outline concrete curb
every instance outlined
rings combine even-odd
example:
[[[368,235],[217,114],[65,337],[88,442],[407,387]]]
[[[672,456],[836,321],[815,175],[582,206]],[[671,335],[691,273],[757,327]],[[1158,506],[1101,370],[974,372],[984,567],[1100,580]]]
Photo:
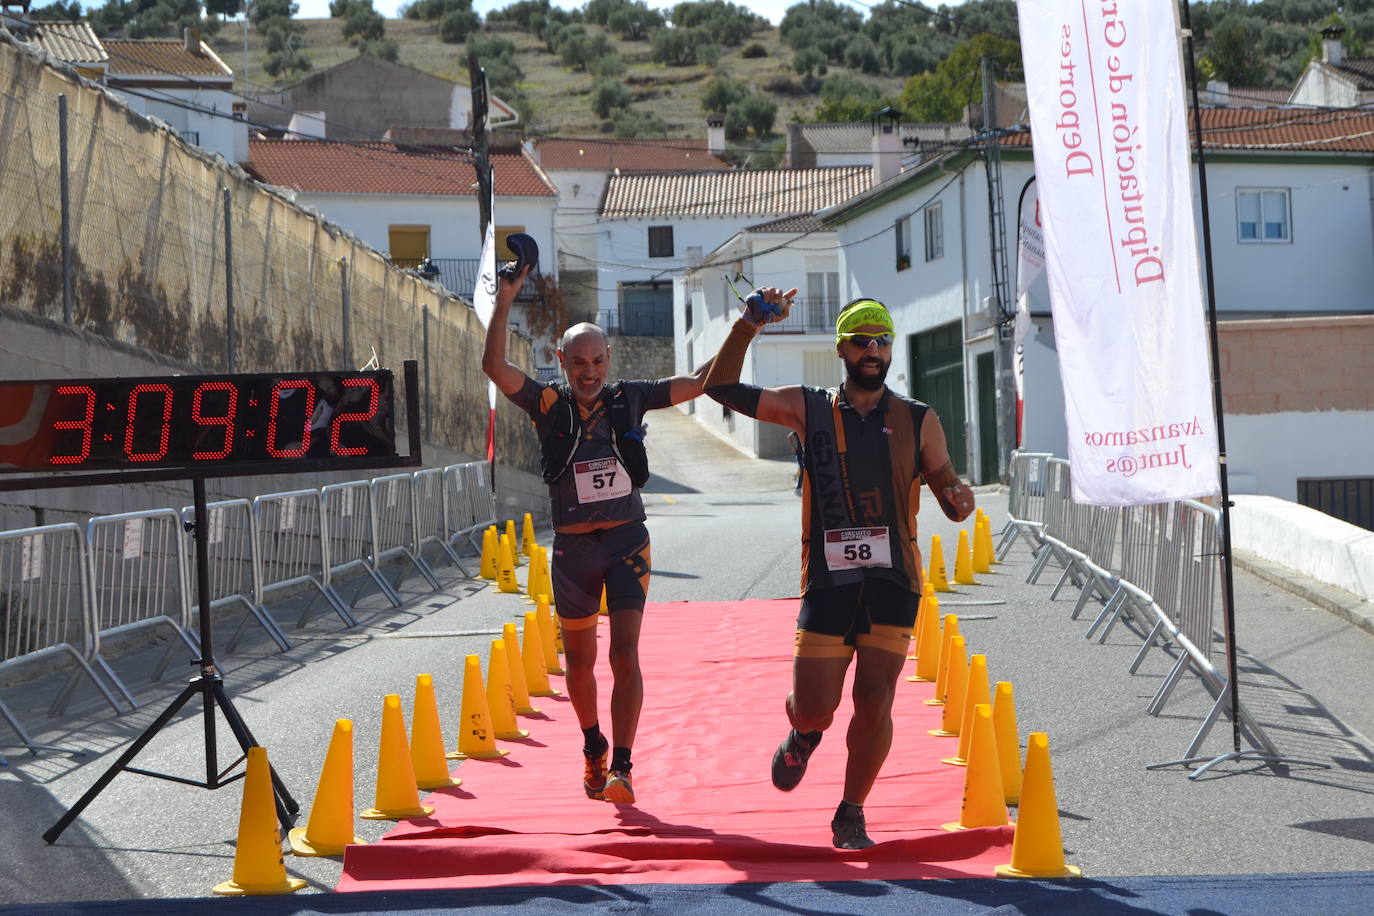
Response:
[[[1249,553],[1232,548],[1234,565],[1331,613],[1340,619],[1374,635],[1374,604],[1344,590],[1312,578]]]

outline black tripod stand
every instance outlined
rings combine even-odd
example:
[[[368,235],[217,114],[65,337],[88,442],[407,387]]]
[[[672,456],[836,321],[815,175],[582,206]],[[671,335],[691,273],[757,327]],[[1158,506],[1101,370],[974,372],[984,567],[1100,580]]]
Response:
[[[232,703],[217,672],[213,654],[209,595],[207,515],[204,478],[196,477],[193,481],[194,511],[193,534],[196,551],[197,600],[199,604],[200,656],[195,662],[200,670],[170,705],[125,751],[97,781],[42,837],[49,844],[54,843],[61,834],[121,771],[125,771],[209,789],[216,789],[243,778],[245,772],[225,777],[247,757],[247,748],[259,745]],[[129,765],[147,743],[165,727],[186,703],[196,696],[200,696],[203,714],[206,776],[203,781],[146,770]],[[223,770],[219,770],[215,708],[223,714],[243,753]],[[299,807],[273,769],[271,774],[278,817],[284,829],[293,825]]]

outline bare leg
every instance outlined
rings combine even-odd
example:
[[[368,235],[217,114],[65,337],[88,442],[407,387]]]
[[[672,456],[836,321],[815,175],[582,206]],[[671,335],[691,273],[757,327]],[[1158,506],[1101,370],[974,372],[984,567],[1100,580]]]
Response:
[[[893,730],[891,713],[896,681],[903,667],[905,653],[900,654],[871,647],[859,647],[853,689],[854,713],[847,733],[848,755],[843,799],[854,805],[863,805],[889,752]]]
[[[588,728],[598,722],[597,702],[598,696],[595,672],[598,626],[593,625],[585,628],[564,627],[563,634],[566,673],[565,682],[569,696],[581,728]]]
[[[643,682],[638,650],[643,611],[623,608],[610,613],[610,640],[609,659],[614,679],[611,702],[612,745],[620,747],[633,748],[644,695]],[[572,689],[569,681],[570,696]]]
[[[787,717],[797,732],[823,731],[829,727],[841,697],[845,674],[849,664],[849,658],[810,658],[796,657],[793,663],[793,688],[786,700]]]

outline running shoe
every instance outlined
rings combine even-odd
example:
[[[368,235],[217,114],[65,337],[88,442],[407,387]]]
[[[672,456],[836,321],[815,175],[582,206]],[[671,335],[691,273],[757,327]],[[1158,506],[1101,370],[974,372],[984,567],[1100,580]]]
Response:
[[[772,760],[771,776],[773,785],[781,791],[791,791],[799,784],[806,770],[808,760],[815,748],[815,744],[808,744],[793,728],[777,749]]]
[[[584,753],[585,768],[584,781],[584,789],[587,797],[596,800],[604,800],[607,783],[607,764],[609,747],[595,756],[591,756]]]
[[[867,834],[863,808],[850,806],[844,813],[837,812],[832,820],[833,844],[837,849],[860,850],[876,845]]]
[[[609,778],[605,783],[604,794],[604,799],[613,803],[630,804],[635,801],[635,795],[628,772],[611,771]]]

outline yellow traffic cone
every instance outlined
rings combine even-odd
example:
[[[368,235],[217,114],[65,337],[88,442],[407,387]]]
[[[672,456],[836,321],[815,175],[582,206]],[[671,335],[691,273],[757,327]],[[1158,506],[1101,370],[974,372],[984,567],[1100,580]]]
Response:
[[[528,558],[532,558],[536,544],[534,529],[531,514],[526,512],[523,516],[521,547],[523,554]]]
[[[527,683],[531,697],[540,696],[559,696],[563,692],[550,686],[544,659],[544,654],[540,641],[536,612],[528,611],[525,615],[525,638],[522,653],[522,659]]]
[[[509,752],[496,747],[491,722],[491,715],[482,676],[479,656],[470,653],[465,659],[465,665],[458,744],[458,749],[445,755],[451,759],[493,759],[507,756]]]
[[[965,785],[960,817],[957,822],[942,825],[945,830],[956,830],[1005,825],[1010,822],[1003,796],[1002,782],[990,705],[979,704],[974,707],[973,724],[973,735],[965,778]]]
[[[941,541],[939,535],[933,535],[930,552],[929,571],[927,581],[931,582],[936,592],[950,592],[955,590],[948,583]]]
[[[947,737],[957,737],[962,723],[962,716],[966,691],[969,667],[965,644],[965,638],[961,635],[956,635],[949,642],[947,648],[951,654],[947,670],[947,679],[945,699],[940,728],[928,730],[932,736]]]
[[[395,820],[432,814],[435,808],[420,805],[415,776],[399,694],[392,694],[384,697],[376,789],[373,807],[360,813],[360,817],[367,819],[388,819]]]
[[[508,622],[503,625],[503,638],[507,651],[508,666],[510,673],[511,690],[515,713],[519,715],[538,715],[541,710],[532,705],[525,673],[521,645],[515,623]],[[528,628],[526,634],[528,639]]]
[[[973,575],[972,560],[970,549],[970,544],[967,530],[960,529],[956,553],[955,582],[962,585],[970,585],[977,584]]]
[[[560,663],[552,615],[549,608],[548,594],[540,593],[536,600],[536,616],[539,624],[540,640],[544,655],[547,672],[554,675],[562,675],[566,673]]]
[[[908,660],[915,661],[919,659],[920,647],[920,636],[929,613],[929,597],[923,592],[919,599],[917,616],[913,631],[914,638],[910,647],[910,653],[907,657]]]
[[[537,551],[541,557],[541,586],[539,592],[548,596],[551,608],[555,602],[551,576],[551,567],[547,548],[537,545]]]
[[[461,779],[450,776],[444,749],[441,724],[431,674],[419,674],[417,678],[412,717],[411,758],[418,789],[434,789],[461,785]]]
[[[970,659],[964,702],[964,710],[960,720],[959,745],[956,755],[945,758],[941,761],[952,765],[963,766],[967,765],[972,735],[973,715],[975,706],[979,704],[991,705],[986,662],[986,656],[982,654],[975,654]]]
[[[497,576],[497,541],[496,530],[494,526],[489,526],[483,533],[483,539],[482,554],[479,566],[479,577],[488,580],[495,580]]]
[[[938,677],[942,640],[938,599],[933,593],[933,587],[928,584],[926,588],[930,593],[922,599],[927,604],[927,613],[922,627],[917,634],[917,658],[914,674],[906,678],[910,682],[932,682]]]
[[[990,535],[987,528],[987,519],[980,514],[975,520],[972,549],[972,566],[974,574],[986,574],[991,572],[991,561],[992,547]]]
[[[1041,732],[1028,734],[1026,762],[1022,786],[1022,799],[1018,809],[1018,821],[1013,841],[1010,864],[997,866],[994,873],[999,877],[1042,878],[1082,877],[1079,867],[1065,864],[1047,735]]]
[[[265,747],[249,747],[247,755],[247,766],[233,869],[232,880],[215,885],[212,892],[221,895],[267,895],[294,892],[307,885],[304,880],[287,877],[283,856],[270,769]]]
[[[608,615],[609,613],[606,588],[604,581],[601,593],[599,607],[599,613],[602,615]]]
[[[557,653],[561,655],[565,653],[564,641],[563,640],[561,619],[555,614],[553,617],[553,630],[555,641],[555,646]]]
[[[990,565],[1001,565],[1001,561],[997,557],[992,535],[990,518],[985,514],[983,514],[984,539],[986,546],[986,552],[988,556]]]
[[[542,567],[542,552],[537,547],[529,556],[529,569],[527,574],[525,594],[532,603],[545,587],[543,583]]]
[[[498,590],[502,593],[521,593],[515,570],[515,559],[511,539],[505,535],[501,535],[498,547],[498,563],[497,574]]]
[[[507,541],[511,548],[511,554],[514,565],[519,565],[520,552],[518,547],[519,541],[517,538],[514,520],[509,519],[506,521],[505,534]]]
[[[292,853],[299,856],[326,856],[341,855],[347,845],[365,843],[354,832],[353,723],[347,719],[338,719],[335,724],[307,824],[287,831]]]
[[[1020,800],[1022,777],[1020,752],[1012,683],[1000,680],[995,686],[993,704],[993,717],[1002,774],[1005,802],[1010,805],[1018,804]]]
[[[504,639],[494,639],[491,643],[486,687],[488,708],[495,738],[502,740],[514,740],[529,737],[529,732],[518,727],[510,678],[512,662],[517,662],[507,650]]]
[[[933,696],[925,701],[925,705],[938,706],[945,706],[948,680],[949,664],[952,657],[951,640],[959,634],[957,619],[957,615],[948,614],[944,616],[944,625],[941,638],[941,647],[938,660],[938,667]]]

